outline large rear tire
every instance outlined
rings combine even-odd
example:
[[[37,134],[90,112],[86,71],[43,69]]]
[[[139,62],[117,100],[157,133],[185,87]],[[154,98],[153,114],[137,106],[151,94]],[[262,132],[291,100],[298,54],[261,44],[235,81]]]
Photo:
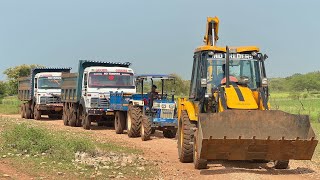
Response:
[[[72,127],[76,127],[77,123],[77,116],[76,112],[73,108],[72,106],[69,110],[69,125]]]
[[[116,134],[123,134],[123,132],[125,128],[125,121],[126,121],[124,112],[121,111],[117,111],[115,114],[114,125]]]
[[[131,105],[129,105],[129,108],[127,114],[127,130],[128,136],[132,138],[135,137],[139,137],[140,135],[141,124],[142,114],[140,107],[136,107]]]
[[[167,129],[163,131],[163,136],[166,138],[175,138],[176,136],[177,130],[175,129]]]
[[[65,104],[64,103],[63,112],[63,122],[65,126],[68,126],[69,125],[69,121],[67,120],[69,120],[68,113],[67,114],[68,110],[68,106]]]
[[[289,167],[289,160],[276,160],[278,161],[274,161],[274,168],[277,169],[288,169]]]
[[[151,139],[152,128],[151,127],[152,125],[150,120],[147,116],[143,115],[142,118],[141,134],[141,137],[142,141],[146,141]]]
[[[25,103],[25,118],[27,119],[31,119],[32,115],[31,109],[29,105],[29,103]]]
[[[20,108],[21,118],[25,118],[25,105],[23,104],[21,104]]]
[[[38,110],[37,104],[34,108],[34,119],[36,120],[40,120],[41,118],[41,112],[42,111]]]
[[[181,117],[179,121],[178,132],[179,132],[178,136],[178,150],[179,158],[180,162],[185,163],[189,163],[193,162],[193,146],[192,141],[193,143],[194,133],[193,128],[195,128],[197,126],[191,122],[186,111],[182,111]]]

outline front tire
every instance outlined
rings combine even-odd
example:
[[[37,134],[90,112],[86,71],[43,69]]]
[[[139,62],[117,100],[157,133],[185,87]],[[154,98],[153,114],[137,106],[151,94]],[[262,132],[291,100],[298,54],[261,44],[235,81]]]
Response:
[[[68,115],[67,111],[68,113],[68,108],[66,104],[64,104],[63,111],[63,122],[65,126],[68,126],[69,124],[69,120],[68,122],[69,119]]]
[[[118,111],[115,114],[114,125],[116,134],[123,134],[123,132],[125,128],[125,121],[126,121],[124,112]]]
[[[179,121],[178,132],[179,132],[178,136],[178,150],[179,158],[180,162],[185,163],[189,163],[193,162],[193,148],[192,141],[193,143],[194,133],[193,128],[195,128],[197,126],[191,122],[186,111],[183,111],[181,115],[181,117]]]
[[[37,104],[34,108],[34,119],[36,120],[40,120],[41,118],[41,112],[42,111],[38,110]]]
[[[142,114],[140,107],[136,107],[131,105],[129,105],[129,108],[127,114],[127,132],[129,137],[131,138],[135,137],[139,137],[140,135],[141,124]]]
[[[150,119],[147,116],[143,115],[142,118],[141,134],[141,137],[142,141],[146,141],[151,139],[151,134],[152,130],[151,125],[152,127]]]
[[[82,121],[82,125],[85,130],[90,130],[91,128],[91,126],[92,116],[88,115],[85,115],[84,119]]]
[[[176,136],[177,130],[175,129],[165,129],[167,130],[163,130],[163,136],[166,138],[175,138]]]

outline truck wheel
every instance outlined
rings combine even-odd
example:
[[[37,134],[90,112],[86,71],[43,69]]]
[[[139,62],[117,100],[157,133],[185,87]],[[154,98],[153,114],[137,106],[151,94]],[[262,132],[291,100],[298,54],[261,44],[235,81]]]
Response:
[[[41,111],[39,110],[38,109],[36,105],[34,108],[34,119],[36,120],[40,120],[41,118]]]
[[[193,145],[192,145],[194,134],[193,128],[197,127],[192,123],[191,122],[186,111],[183,111],[181,115],[181,119],[179,120],[178,133],[178,151],[180,162],[184,163],[188,163],[193,162]]]
[[[176,136],[176,134],[177,130],[175,129],[167,129],[163,131],[163,136],[166,138],[175,138]]]
[[[29,107],[29,103],[25,103],[25,118],[27,119],[31,119],[31,108]]]
[[[277,169],[288,169],[289,167],[289,160],[276,160],[278,161],[274,161],[274,168]]]
[[[82,124],[83,128],[87,130],[90,130],[91,126],[92,117],[93,116],[87,115],[83,118]]]
[[[123,132],[125,128],[125,121],[126,121],[124,112],[118,111],[115,113],[114,124],[116,134],[123,134]]]
[[[69,109],[69,125],[72,127],[76,127],[77,122],[77,118],[76,113],[73,108],[71,109]]]
[[[67,111],[68,111],[67,107],[64,103],[63,112],[63,122],[65,126],[68,126],[69,124],[68,119],[68,115]]]
[[[23,104],[21,104],[20,108],[21,118],[25,118],[25,105]]]
[[[196,136],[194,137],[193,152],[194,150],[193,157],[194,165],[195,169],[207,169],[207,160],[203,159],[200,159],[198,150],[197,145],[197,143]]]
[[[135,137],[139,137],[140,135],[141,123],[142,113],[140,108],[139,107],[135,107],[131,105],[129,105],[129,108],[127,114],[127,130],[128,136],[132,138]]]
[[[152,139],[150,138],[152,129],[151,127],[151,125],[152,127],[151,122],[147,116],[143,115],[142,118],[141,134],[141,137],[142,141],[146,141]]]

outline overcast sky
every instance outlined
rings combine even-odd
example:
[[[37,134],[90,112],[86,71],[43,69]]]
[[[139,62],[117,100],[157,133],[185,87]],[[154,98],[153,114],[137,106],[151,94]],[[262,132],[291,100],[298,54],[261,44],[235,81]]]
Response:
[[[220,17],[219,45],[224,46],[258,45],[261,51],[268,54],[269,58],[267,64],[268,75],[272,77],[282,77],[297,73],[303,73],[320,70],[320,57],[318,59],[320,35],[320,1],[314,0],[297,1],[279,0],[258,1],[254,0],[203,1],[199,0],[163,0],[159,1],[119,0],[114,1],[100,0],[54,0],[50,1],[36,0],[21,1],[11,0],[0,0],[0,80],[6,79],[2,73],[6,68],[22,64],[38,64],[55,67],[59,66],[72,67],[75,72],[79,59],[132,62],[134,70],[138,73],[177,73],[186,79],[190,79],[192,63],[193,51],[197,46],[202,45],[207,16],[216,16]]]

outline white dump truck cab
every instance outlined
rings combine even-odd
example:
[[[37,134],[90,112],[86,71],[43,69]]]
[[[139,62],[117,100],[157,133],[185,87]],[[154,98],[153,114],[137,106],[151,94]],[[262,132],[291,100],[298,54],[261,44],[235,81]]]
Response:
[[[34,91],[35,103],[39,105],[57,106],[61,106],[62,108],[62,104],[60,99],[61,93],[61,72],[51,72],[45,73],[47,72],[43,72],[35,75],[34,84]]]
[[[83,77],[82,90],[82,97],[84,100],[86,109],[89,114],[95,114],[95,112],[101,110],[107,112],[107,116],[109,114],[113,115],[112,111],[109,108],[110,96],[110,92],[117,92],[115,91],[122,92],[128,94],[132,94],[136,93],[136,89],[134,77],[134,72],[131,68],[121,67],[101,67],[98,66],[94,67],[89,67],[85,68]]]

